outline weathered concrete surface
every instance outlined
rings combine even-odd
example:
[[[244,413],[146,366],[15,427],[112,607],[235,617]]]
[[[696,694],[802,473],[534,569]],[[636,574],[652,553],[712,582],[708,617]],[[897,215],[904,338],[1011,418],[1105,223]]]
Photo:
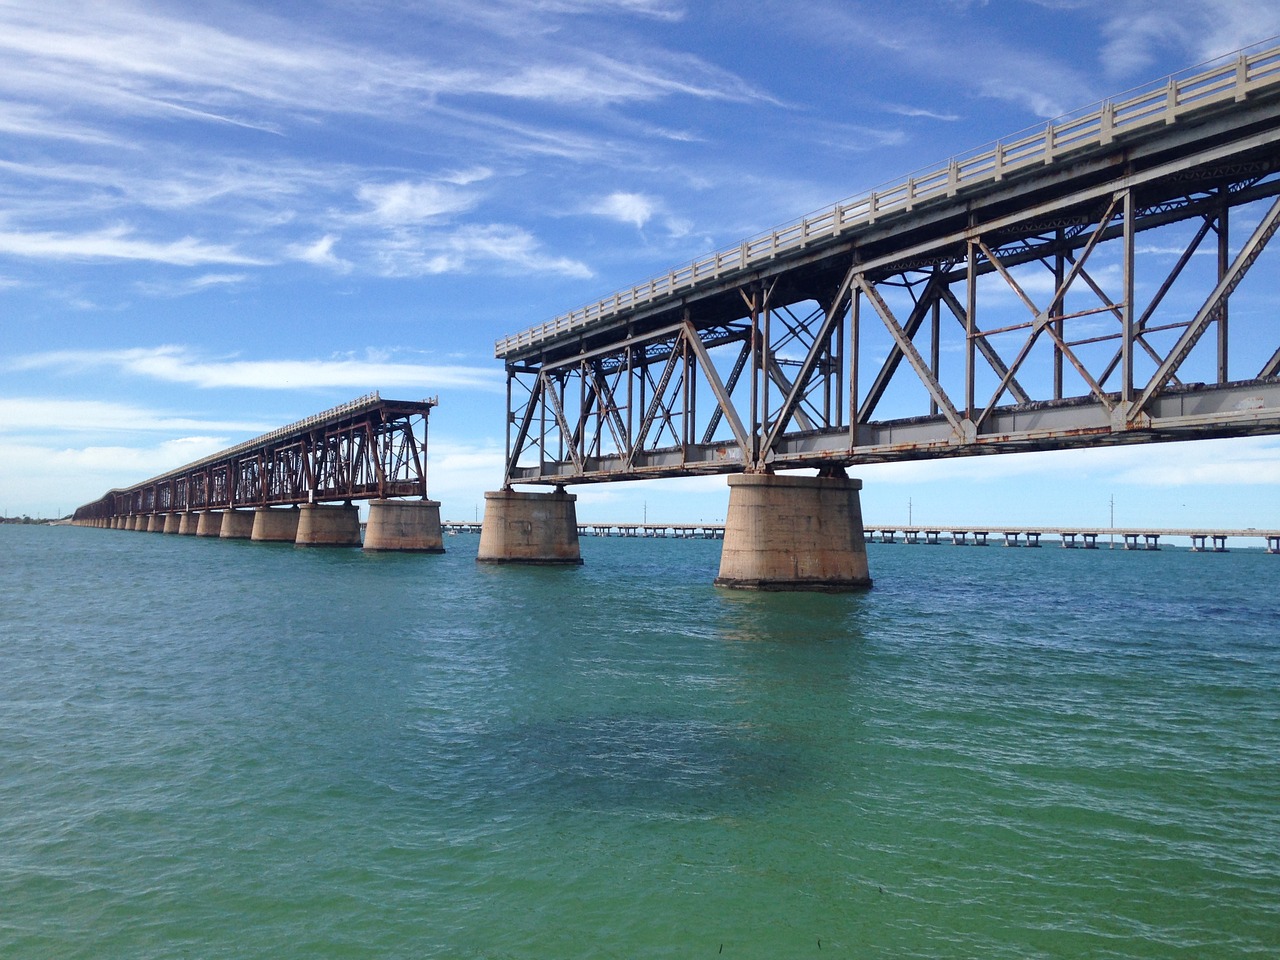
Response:
[[[249,539],[252,533],[254,520],[254,513],[244,510],[231,510],[223,511],[219,534],[220,538],[235,539]]]
[[[861,481],[844,477],[816,477],[746,474],[729,476],[730,495],[720,569],[715,585],[743,589],[774,590],[804,590],[836,592],[865,588],[871,586],[860,506]]]
[[[195,512],[190,511],[179,514],[179,526],[177,531],[179,535],[194,536],[197,532],[199,514]]]
[[[350,504],[304,504],[299,508],[295,541],[297,546],[360,546],[359,508]]]
[[[575,496],[565,493],[562,487],[551,493],[524,493],[506,490],[485,493],[486,502],[477,561],[493,563],[582,564],[577,531]]]
[[[220,537],[223,515],[221,511],[205,511],[200,513],[197,524],[196,535],[202,537]]]
[[[300,512],[296,507],[287,507],[283,508],[260,508],[254,511],[252,529],[250,539],[256,542],[295,542],[297,534]]]
[[[167,534],[178,534],[181,524],[181,515],[176,513],[170,513],[163,516],[163,532]]]
[[[440,518],[440,502],[430,500],[390,500],[380,499],[369,501],[369,513],[364,536],[364,549],[368,551],[391,551],[445,553]]]
[[[149,532],[156,532],[160,533],[164,532],[165,515],[159,514],[151,514],[147,520],[147,525],[145,529]]]

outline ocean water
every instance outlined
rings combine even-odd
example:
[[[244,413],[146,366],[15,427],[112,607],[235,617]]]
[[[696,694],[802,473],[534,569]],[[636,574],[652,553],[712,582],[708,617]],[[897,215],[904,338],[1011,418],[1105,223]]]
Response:
[[[398,556],[80,528],[0,527],[0,957],[8,958],[915,958],[1224,958],[1280,956],[1280,557],[1243,549],[1224,554],[869,545],[874,590],[858,595],[752,594],[714,589],[718,542],[584,538],[585,567],[552,569],[476,565],[474,536],[447,538],[445,556]]]

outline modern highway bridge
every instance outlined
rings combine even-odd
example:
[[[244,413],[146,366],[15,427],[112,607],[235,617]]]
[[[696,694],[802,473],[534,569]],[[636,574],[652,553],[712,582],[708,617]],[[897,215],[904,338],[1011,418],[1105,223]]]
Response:
[[[270,541],[291,540],[303,545],[357,545],[362,542],[355,500],[371,500],[369,530],[363,541],[366,549],[442,550],[438,503],[427,498],[427,421],[438,400],[406,401],[384,400],[376,392],[126,488],[115,489],[75,511],[72,522],[82,525]]]
[[[1280,48],[1272,45],[1191,70],[840,203],[497,342],[494,354],[506,363],[509,426],[503,490],[488,494],[481,560],[575,560],[576,526],[566,484],[732,473],[726,548],[719,582],[734,586],[838,588],[868,583],[857,488],[845,469],[865,463],[1280,432],[1280,286],[1276,258],[1263,258],[1280,222]],[[555,494],[516,493],[515,484],[552,484]],[[809,467],[818,477],[782,476],[780,471]],[[856,526],[851,542],[829,533]]]

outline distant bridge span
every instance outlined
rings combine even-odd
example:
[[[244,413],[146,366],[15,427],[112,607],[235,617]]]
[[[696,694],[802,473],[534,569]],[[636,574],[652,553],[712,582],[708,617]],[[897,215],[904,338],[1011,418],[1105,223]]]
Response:
[[[509,422],[504,490],[515,484],[565,484],[810,467],[835,475],[851,465],[884,461],[1280,432],[1280,265],[1263,256],[1280,223],[1280,47],[1268,47],[1198,68],[832,207],[500,341],[494,351],[506,364]]]
[[[76,509],[73,520],[94,524],[138,517],[159,517],[205,511],[227,511],[399,497],[427,498],[426,451],[428,415],[436,400],[410,401],[385,400],[373,393],[134,485],[111,490],[96,501]]]

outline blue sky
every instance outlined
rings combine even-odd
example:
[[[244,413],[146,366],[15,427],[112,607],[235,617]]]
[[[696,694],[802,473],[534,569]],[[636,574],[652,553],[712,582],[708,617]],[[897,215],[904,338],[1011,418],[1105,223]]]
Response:
[[[505,383],[494,340],[855,193],[1209,58],[1280,33],[1275,0],[922,0],[918,3],[626,0],[390,0],[253,3],[0,0],[0,513],[48,516],[375,389],[394,399],[441,398],[432,418],[430,484],[446,518],[473,519],[502,476]],[[1114,496],[1117,524],[1280,527],[1280,440],[1265,438],[862,468],[867,521],[916,522],[1105,524]],[[724,478],[576,487],[582,520],[714,520],[725,515]]]

